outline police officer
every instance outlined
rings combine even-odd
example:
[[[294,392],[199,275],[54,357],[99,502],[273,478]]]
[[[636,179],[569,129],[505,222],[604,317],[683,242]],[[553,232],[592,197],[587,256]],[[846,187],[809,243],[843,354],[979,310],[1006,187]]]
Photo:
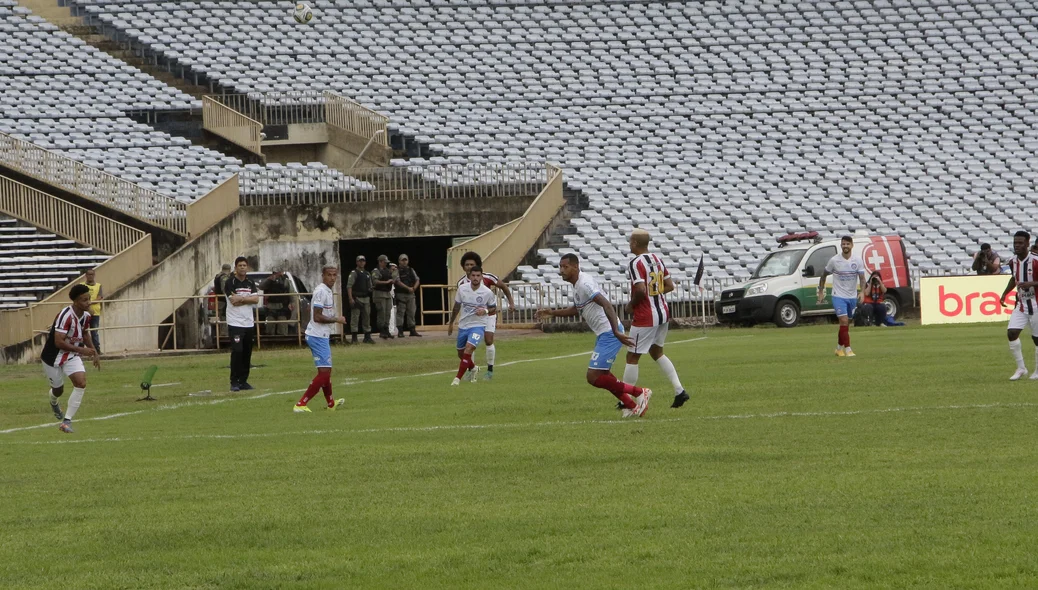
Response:
[[[377,326],[380,332],[380,338],[388,339],[393,337],[389,331],[390,314],[393,306],[393,297],[391,292],[397,279],[396,272],[389,265],[389,257],[381,254],[378,259],[378,268],[372,271],[371,276],[374,292],[374,302],[377,313]]]
[[[221,272],[214,277],[213,290],[217,297],[217,305],[218,321],[222,321],[226,322],[226,312],[227,302],[223,295],[225,292],[225,286],[232,274],[232,265],[223,263]],[[217,333],[227,337],[228,331],[225,322]]]
[[[356,267],[350,274],[347,280],[347,292],[351,313],[351,321],[350,325],[352,336],[351,344],[357,344],[358,328],[362,328],[364,332],[364,343],[372,344],[376,343],[371,337],[371,328],[370,324],[371,310],[372,278],[366,270],[366,259],[362,254],[356,257]]]
[[[409,330],[411,337],[422,337],[417,333],[415,320],[416,310],[416,294],[420,285],[419,277],[413,268],[409,266],[409,257],[405,254],[400,254],[398,258],[399,266],[397,270],[398,278],[396,282],[395,296],[396,306],[396,319],[399,335],[404,336],[404,330]]]
[[[267,321],[289,320],[291,316],[292,306],[289,300],[290,287],[288,278],[282,270],[276,270],[270,276],[260,283],[258,287],[264,294],[264,302],[266,310],[265,316]],[[267,323],[264,330],[264,334],[270,336],[276,335],[283,336],[289,336],[289,323]]]

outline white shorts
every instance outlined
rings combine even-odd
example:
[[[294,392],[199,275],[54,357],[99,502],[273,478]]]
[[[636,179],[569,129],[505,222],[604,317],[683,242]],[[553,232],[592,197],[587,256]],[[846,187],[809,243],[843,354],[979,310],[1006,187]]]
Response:
[[[80,357],[76,356],[65,363],[56,367],[50,366],[42,362],[44,372],[48,379],[51,387],[55,389],[63,386],[65,376],[70,376],[76,373],[85,372],[84,366]]]
[[[627,351],[638,354],[647,354],[651,346],[655,345],[663,348],[669,328],[669,323],[656,326],[647,327],[631,326],[629,337],[635,341],[635,346],[629,346]]]
[[[494,333],[496,328],[497,318],[496,313],[495,315],[487,316],[487,325],[484,332]]]
[[[1022,330],[1029,326],[1032,337],[1038,335],[1038,314],[1033,315],[1029,315],[1018,308],[1014,308],[1009,320],[1008,327],[1009,330]]]

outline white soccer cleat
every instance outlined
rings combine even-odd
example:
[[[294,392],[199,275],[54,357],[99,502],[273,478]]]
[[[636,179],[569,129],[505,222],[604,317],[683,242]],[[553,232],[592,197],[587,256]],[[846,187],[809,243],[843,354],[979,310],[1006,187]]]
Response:
[[[847,357],[853,357],[857,356],[855,354],[850,347],[845,347],[844,350],[844,356]]]
[[[639,417],[644,416],[648,406],[652,394],[652,390],[647,388],[643,388],[643,394],[637,398],[637,404],[634,410],[635,414]]]
[[[637,416],[636,411],[637,410],[625,408],[622,411],[622,418],[628,418],[635,417]]]
[[[475,366],[467,372],[464,376],[464,380],[468,382],[475,382],[477,375],[479,371],[479,367]]]
[[[460,385],[461,380],[459,378],[455,377],[452,382],[451,384],[452,386],[456,386]]]
[[[1030,376],[1030,380],[1038,380],[1038,369],[1036,369]]]
[[[1010,377],[1010,381],[1016,381],[1027,375],[1027,369],[1017,369],[1015,373]]]

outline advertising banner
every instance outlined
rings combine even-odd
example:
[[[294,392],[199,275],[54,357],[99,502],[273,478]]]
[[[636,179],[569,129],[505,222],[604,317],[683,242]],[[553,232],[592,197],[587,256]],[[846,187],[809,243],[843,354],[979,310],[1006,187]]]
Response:
[[[939,324],[989,322],[1007,322],[1016,300],[1014,290],[1006,298],[1006,307],[1002,306],[999,301],[1001,295],[1008,283],[1010,275],[967,276],[923,277],[920,281],[920,305],[921,321],[922,325]]]

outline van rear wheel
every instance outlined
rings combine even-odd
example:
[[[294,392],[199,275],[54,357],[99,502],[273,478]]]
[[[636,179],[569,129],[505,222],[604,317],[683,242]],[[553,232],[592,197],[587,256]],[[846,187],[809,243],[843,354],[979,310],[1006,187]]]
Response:
[[[800,309],[796,302],[790,299],[785,299],[779,301],[776,307],[774,318],[774,323],[781,328],[789,328],[794,327],[798,324],[800,317]]]
[[[886,308],[887,316],[892,319],[896,319],[900,310],[900,303],[897,297],[892,295],[888,295],[885,299],[885,304]]]

